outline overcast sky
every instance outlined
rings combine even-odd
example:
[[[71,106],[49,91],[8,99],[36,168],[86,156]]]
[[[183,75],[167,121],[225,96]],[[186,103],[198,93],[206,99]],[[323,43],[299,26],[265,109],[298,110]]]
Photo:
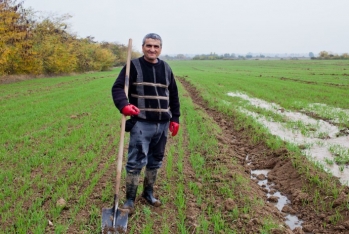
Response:
[[[163,38],[163,49],[162,54],[203,54],[214,52],[218,54],[229,53],[245,54],[250,53],[307,53],[312,52],[316,54],[323,50],[339,54],[349,52],[349,0],[160,0],[29,0],[24,0],[25,8],[31,7],[35,10],[62,15],[68,13],[74,17],[69,21],[72,30],[78,37],[94,36],[97,41],[115,42],[127,45],[128,39],[132,37],[134,49],[141,51],[141,45],[143,36],[151,31],[157,33]]]

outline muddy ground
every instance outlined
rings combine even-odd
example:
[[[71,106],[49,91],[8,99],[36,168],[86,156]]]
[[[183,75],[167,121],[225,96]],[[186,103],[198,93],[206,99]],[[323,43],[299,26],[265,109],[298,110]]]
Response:
[[[299,169],[302,165],[305,169],[308,163],[305,159],[296,169],[291,161],[292,155],[286,149],[272,150],[262,143],[256,145],[252,143],[248,129],[235,129],[234,120],[227,116],[210,108],[201,97],[197,90],[182,78],[178,78],[187,91],[186,98],[191,98],[198,109],[204,112],[219,125],[222,130],[222,134],[216,136],[222,149],[220,153],[213,158],[207,155],[206,169],[214,171],[217,166],[226,165],[230,172],[223,175],[213,175],[214,181],[208,184],[195,177],[194,171],[189,160],[189,154],[183,159],[185,184],[186,207],[185,212],[185,224],[190,233],[197,233],[200,215],[205,214],[208,219],[207,204],[218,208],[212,212],[221,212],[221,217],[232,230],[241,230],[241,233],[260,233],[264,217],[271,217],[275,223],[280,223],[280,228],[276,228],[270,233],[349,233],[349,208],[347,200],[349,189],[341,187],[337,179],[332,181],[340,191],[340,195],[338,199],[325,195],[329,193],[309,182]],[[168,192],[165,188],[165,184],[178,184],[178,175],[167,181],[163,168],[159,173],[158,179],[155,189],[155,196],[162,197],[170,196],[171,200],[166,202],[166,206],[158,207],[150,207],[154,221],[152,233],[163,233],[164,222],[161,218],[164,213],[168,216],[166,220],[170,233],[178,233],[178,208],[174,201],[176,196],[175,191]],[[93,218],[91,212],[91,206],[99,208],[106,207],[111,207],[112,203],[102,202],[101,195],[108,181],[115,178],[116,165],[112,165],[104,175],[99,180],[87,202],[88,206],[80,210],[75,222],[70,225],[67,233],[95,233],[100,223],[92,223]],[[248,181],[240,192],[251,201],[257,197],[265,201],[265,207],[255,207],[251,216],[243,214],[236,219],[232,219],[230,214],[234,207],[244,208],[245,204],[243,199],[232,200],[225,197],[218,192],[220,185],[229,182],[238,175],[243,176]],[[291,204],[284,208],[282,213],[275,207],[274,203],[268,200],[266,189],[259,186],[256,179],[251,179],[251,170],[270,169],[268,176],[269,181],[275,184],[273,188],[279,191],[290,200]],[[128,230],[132,230],[132,233],[144,233],[144,224],[148,219],[142,212],[143,207],[148,205],[139,195],[136,200],[136,214],[130,217]],[[347,207],[340,213],[342,218],[335,223],[331,220],[336,216],[335,208],[325,212],[320,212],[314,205],[314,191],[319,191],[320,197],[334,208],[339,207]],[[196,198],[189,189],[189,182],[195,182],[204,192],[207,199],[205,203],[198,207]],[[296,214],[303,222],[302,227],[291,230],[284,222],[286,213]],[[67,209],[63,210],[59,219],[63,222],[67,222],[70,218],[69,207],[74,207],[74,203],[78,203],[78,196],[75,201],[70,199]],[[105,159],[115,156],[117,149],[116,143],[113,148],[103,153]],[[183,131],[184,143],[189,140],[184,123],[179,131]],[[175,144],[178,139],[169,137],[168,145]],[[54,226],[47,225],[47,233],[54,233]],[[123,181],[120,196],[124,198],[125,186]],[[328,177],[324,174],[318,174],[322,180]],[[230,164],[232,158],[238,162],[237,164]],[[110,145],[114,140],[109,136]],[[126,145],[123,152],[127,152]],[[47,199],[47,203],[54,202]],[[103,168],[103,163],[98,167]],[[206,152],[200,152],[203,156]],[[314,173],[311,169],[308,173]],[[208,233],[214,233],[213,229]]]
[[[246,172],[250,173],[251,170],[264,169],[268,169],[272,170],[268,174],[268,179],[270,183],[274,183],[274,188],[279,191],[290,200],[291,204],[286,207],[282,210],[288,213],[294,214],[303,221],[302,230],[298,227],[292,231],[295,233],[349,233],[349,213],[348,198],[349,188],[340,186],[339,181],[334,178],[333,182],[341,192],[338,198],[335,200],[331,197],[326,196],[327,193],[317,186],[309,182],[298,168],[298,171],[293,165],[290,154],[287,149],[271,150],[263,144],[256,145],[251,143],[251,140],[245,129],[234,130],[234,120],[211,108],[206,107],[208,106],[194,87],[183,79],[179,79],[190,95],[194,103],[206,111],[209,116],[213,118],[223,131],[223,135],[218,137],[221,143],[228,146],[229,152],[225,155],[235,155],[239,160],[240,164],[244,166]],[[336,215],[335,210],[324,212],[317,212],[312,202],[315,196],[314,191],[317,190],[328,203],[332,203],[333,208],[343,206],[347,208],[341,212],[342,218],[336,224],[332,224],[330,219]],[[320,179],[325,179],[328,175],[321,173],[311,171],[307,173],[316,173]],[[313,167],[304,159],[301,166],[305,168],[309,165],[309,169]],[[263,197],[266,202],[269,202],[265,193]],[[250,230],[256,230],[252,226]],[[284,230],[286,234],[290,230]],[[279,215],[284,216],[283,212]],[[264,192],[263,188],[259,188]],[[255,196],[255,193],[250,194]]]

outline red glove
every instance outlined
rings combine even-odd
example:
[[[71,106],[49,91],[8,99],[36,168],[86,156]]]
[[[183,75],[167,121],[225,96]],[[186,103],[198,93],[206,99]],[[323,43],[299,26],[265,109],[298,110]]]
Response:
[[[138,115],[140,111],[137,107],[131,104],[129,104],[127,105],[123,108],[121,112],[126,116]]]
[[[172,136],[178,135],[177,134],[177,133],[179,129],[179,124],[175,122],[170,122],[169,129],[171,133],[172,131]]]

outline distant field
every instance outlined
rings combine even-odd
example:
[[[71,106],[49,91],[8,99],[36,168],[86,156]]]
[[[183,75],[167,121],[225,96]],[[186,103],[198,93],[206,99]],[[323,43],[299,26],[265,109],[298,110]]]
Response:
[[[272,156],[274,161],[290,160],[290,165],[303,176],[295,178],[293,182],[305,181],[300,190],[312,198],[311,202],[295,202],[293,207],[312,228],[336,233],[336,226],[348,221],[346,200],[333,207],[333,201],[326,198],[340,199],[342,188],[329,177],[324,179],[314,172],[312,165],[304,164],[304,155],[313,160],[320,172],[332,172],[344,185],[348,174],[349,154],[349,61],[251,61],[168,61],[177,77],[181,101],[181,125],[178,136],[169,138],[165,161],[160,173],[156,189],[164,204],[161,208],[150,207],[138,196],[136,213],[129,221],[129,233],[270,233],[276,229],[289,229],[276,209],[271,206],[247,171],[252,170],[244,160],[249,157],[253,160],[263,162]],[[111,98],[111,87],[121,67],[111,71],[52,78],[41,78],[0,85],[0,123],[1,127],[0,146],[0,233],[101,233],[100,218],[102,207],[110,207],[113,200],[116,167],[115,163],[120,132],[120,114],[115,108]],[[68,202],[64,207],[56,204],[61,198]],[[120,197],[124,200],[124,180]],[[322,219],[322,215],[330,217],[328,221]],[[320,152],[321,158],[316,158],[316,152]],[[205,100],[201,105],[196,98]],[[285,153],[285,147],[290,153]]]
[[[349,62],[344,60],[328,61],[296,60],[263,61],[253,60],[246,61],[189,61],[185,62],[177,61],[169,62],[177,75],[182,77],[199,89],[205,99],[214,107],[226,113],[236,116],[246,115],[252,117],[266,129],[261,131],[267,131],[286,141],[302,147],[304,154],[315,157],[316,161],[320,161],[338,177],[342,178],[343,183],[347,184],[349,180],[349,88]]]
[[[199,88],[205,89],[206,93],[220,100],[227,100],[227,92],[243,92],[251,96],[262,99],[266,101],[278,103],[285,108],[295,110],[299,110],[303,106],[312,103],[322,103],[334,107],[348,109],[349,105],[349,62],[340,60],[332,61],[292,60],[260,61],[253,60],[243,61],[226,61],[169,61],[177,76],[188,76],[193,83]]]

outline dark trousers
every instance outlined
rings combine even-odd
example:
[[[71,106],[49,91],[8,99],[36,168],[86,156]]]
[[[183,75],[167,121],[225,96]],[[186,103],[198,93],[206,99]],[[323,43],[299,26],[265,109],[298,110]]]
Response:
[[[126,171],[133,173],[140,172],[145,165],[147,169],[157,169],[161,167],[164,155],[168,132],[169,122],[161,123],[157,123],[141,121],[137,121],[137,122],[134,126],[130,132],[130,139],[128,151],[128,160],[126,166]]]

